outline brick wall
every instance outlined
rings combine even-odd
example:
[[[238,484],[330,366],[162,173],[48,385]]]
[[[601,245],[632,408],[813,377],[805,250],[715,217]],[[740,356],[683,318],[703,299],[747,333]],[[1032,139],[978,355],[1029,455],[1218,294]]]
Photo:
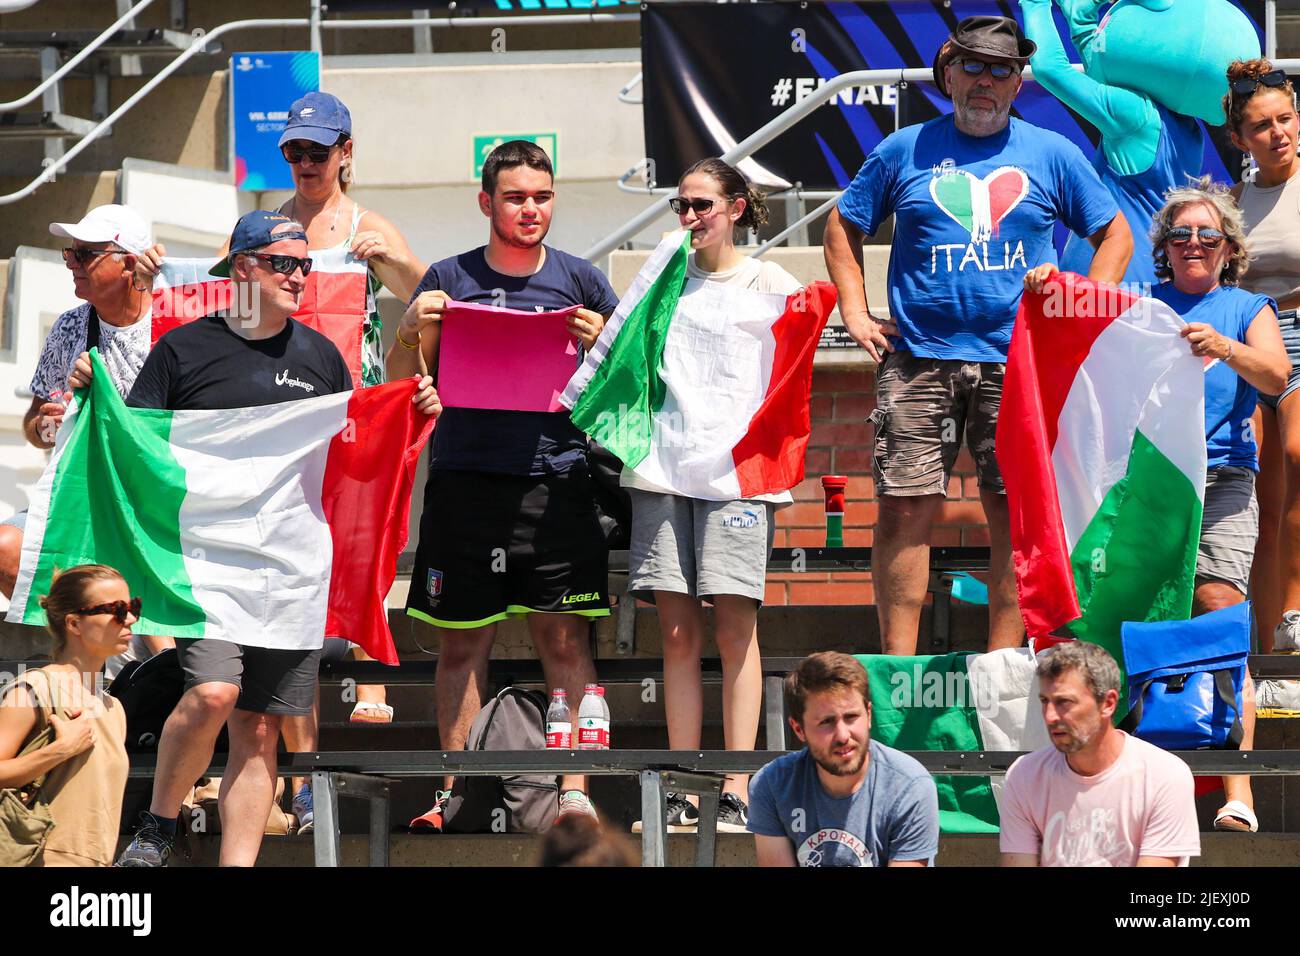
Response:
[[[778,511],[775,547],[819,547],[825,544],[824,497],[820,482],[822,474],[848,475],[844,538],[845,546],[872,546],[877,515],[874,486],[871,474],[871,441],[873,428],[866,420],[874,407],[874,368],[817,368],[814,373],[812,400],[812,432],[806,459],[806,479],[794,490],[795,504]],[[874,604],[874,596],[870,573],[801,573],[768,576],[766,604]],[[988,534],[969,452],[963,449],[948,488],[948,498],[932,535],[932,546],[988,546]]]

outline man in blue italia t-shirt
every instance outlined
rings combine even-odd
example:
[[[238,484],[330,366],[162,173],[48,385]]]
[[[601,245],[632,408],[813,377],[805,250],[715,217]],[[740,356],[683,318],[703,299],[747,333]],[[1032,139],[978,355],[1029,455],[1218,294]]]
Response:
[[[995,455],[995,436],[1008,344],[1027,273],[1054,270],[1053,228],[1059,219],[1096,248],[1088,276],[1099,281],[1120,282],[1132,250],[1132,236],[1114,200],[1080,150],[1061,136],[1009,116],[1021,83],[1020,72],[1035,48],[1009,17],[977,16],[962,21],[935,57],[934,74],[939,90],[953,99],[953,114],[892,133],[870,155],[830,216],[825,235],[825,257],[847,331],[878,363],[873,466],[879,509],[872,564],[884,652],[914,655],[921,609],[928,588],[930,531],[943,502],[964,433],[974,461],[991,538],[989,650],[1020,645],[1024,634],[1016,598],[1005,492]],[[890,318],[877,318],[868,311],[860,247],[891,215],[895,218],[888,277]]]

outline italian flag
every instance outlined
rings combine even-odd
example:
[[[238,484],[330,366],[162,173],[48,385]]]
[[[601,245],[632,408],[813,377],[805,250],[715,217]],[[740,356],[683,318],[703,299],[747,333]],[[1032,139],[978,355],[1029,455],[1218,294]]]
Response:
[[[413,409],[414,380],[250,409],[171,411],[127,408],[115,390],[95,350],[92,384],[78,393],[59,431],[54,453],[34,492],[8,620],[43,626],[40,604],[57,570],[88,562],[117,567],[143,605],[138,631],[149,635],[221,639],[242,645],[278,649],[315,649],[326,635],[346,637],[386,664],[398,663],[383,604],[407,537],[407,515],[418,457],[433,421]]]
[[[299,308],[293,318],[324,335],[339,349],[356,385],[361,385],[363,328],[367,310],[368,266],[341,246],[308,252],[314,266],[306,280]],[[166,257],[154,282],[151,337],[153,343],[173,328],[231,306],[232,284],[230,279],[210,275],[209,271],[218,260],[214,258],[180,258]]]
[[[981,654],[958,653],[922,656],[858,655],[868,673],[872,700],[871,739],[903,751],[939,750],[943,751],[1012,752],[1035,750],[1050,743],[1039,707],[1034,653],[1026,647]],[[1004,777],[936,774],[941,832],[950,834],[998,832],[999,826],[999,801]]]
[[[1189,618],[1203,506],[1206,459],[1204,412],[1204,364],[1178,334],[1185,323],[1169,306],[1067,273],[1053,277],[1040,294],[1025,293],[1012,335],[997,433],[997,458],[1006,484],[1019,603],[1030,637],[1069,636],[1102,644],[1123,668],[1120,623]]]
[[[783,492],[802,481],[810,426],[809,407],[813,360],[820,333],[836,301],[832,285],[819,281],[790,296],[763,293],[707,281],[683,295],[691,233],[679,230],[663,240],[640,271],[588,356],[560,397],[575,425],[609,449],[640,477],[665,491],[706,500],[729,500]]]

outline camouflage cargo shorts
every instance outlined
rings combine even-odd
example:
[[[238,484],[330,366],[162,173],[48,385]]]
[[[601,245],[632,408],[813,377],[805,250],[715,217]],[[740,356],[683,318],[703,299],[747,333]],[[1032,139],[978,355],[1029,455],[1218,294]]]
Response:
[[[877,406],[869,418],[875,427],[873,473],[878,494],[902,496],[944,495],[960,450],[963,432],[974,460],[980,488],[1004,494],[1005,488],[995,456],[995,437],[1005,366],[1001,363],[933,359],[902,352],[889,353],[877,371]]]

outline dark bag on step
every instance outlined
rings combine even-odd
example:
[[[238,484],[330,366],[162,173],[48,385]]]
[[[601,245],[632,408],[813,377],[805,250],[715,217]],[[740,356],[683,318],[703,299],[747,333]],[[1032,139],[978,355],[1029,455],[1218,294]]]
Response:
[[[184,691],[184,674],[174,648],[168,648],[142,662],[129,661],[114,679],[107,691],[122,704],[127,723],[126,750],[130,753],[156,753],[165,722],[178,703]],[[215,753],[228,752],[228,730],[223,726],[216,743]]]
[[[555,776],[535,775],[518,775],[503,777],[467,776],[457,776],[444,815],[444,832],[467,833],[507,832],[516,833],[537,833],[548,829],[558,812],[558,785]],[[470,730],[466,749],[470,751],[516,751],[545,749],[544,723],[547,701],[542,693],[506,686],[476,715]]]

